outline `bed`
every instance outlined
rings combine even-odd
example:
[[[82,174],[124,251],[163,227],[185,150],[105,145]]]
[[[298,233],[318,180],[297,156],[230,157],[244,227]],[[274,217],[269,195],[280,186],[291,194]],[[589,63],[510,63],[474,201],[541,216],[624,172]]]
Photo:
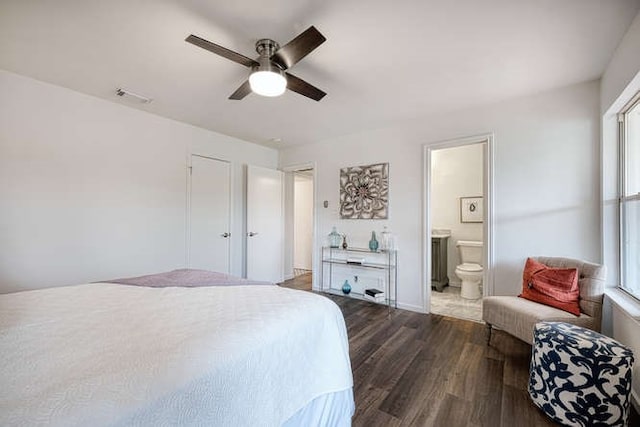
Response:
[[[0,296],[0,425],[154,425],[277,426],[349,425],[354,409],[348,342],[343,316],[334,302],[316,294],[236,279],[227,284],[187,283],[183,286],[146,284],[96,283],[20,292]]]

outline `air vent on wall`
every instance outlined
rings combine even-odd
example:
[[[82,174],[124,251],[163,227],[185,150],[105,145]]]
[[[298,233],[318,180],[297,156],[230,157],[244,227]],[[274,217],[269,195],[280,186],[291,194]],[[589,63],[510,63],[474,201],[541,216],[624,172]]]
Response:
[[[133,92],[123,88],[120,88],[116,89],[116,95],[122,97],[126,96],[134,98],[138,100],[143,103],[150,103],[154,100],[153,99]]]

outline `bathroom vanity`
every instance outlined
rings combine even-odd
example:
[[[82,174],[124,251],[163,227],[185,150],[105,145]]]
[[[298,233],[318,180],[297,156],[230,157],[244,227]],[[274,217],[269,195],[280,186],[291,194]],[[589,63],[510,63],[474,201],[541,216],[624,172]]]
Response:
[[[449,281],[447,273],[448,264],[447,261],[448,243],[450,235],[446,234],[439,234],[433,233],[431,239],[432,243],[431,262],[431,287],[439,292],[443,291],[444,287],[449,285]]]

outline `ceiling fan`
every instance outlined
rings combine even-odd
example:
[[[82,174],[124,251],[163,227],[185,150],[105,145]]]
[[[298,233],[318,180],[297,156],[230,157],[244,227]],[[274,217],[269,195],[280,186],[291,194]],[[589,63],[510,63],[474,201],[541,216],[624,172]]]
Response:
[[[255,60],[194,35],[189,35],[185,41],[252,69],[249,78],[228,98],[232,100],[241,100],[251,92],[264,96],[281,96],[287,88],[306,97],[319,101],[325,96],[325,92],[286,71],[323,43],[327,39],[312,25],[284,46],[280,47],[278,43],[270,39],[261,39],[256,42],[256,47],[259,57]]]

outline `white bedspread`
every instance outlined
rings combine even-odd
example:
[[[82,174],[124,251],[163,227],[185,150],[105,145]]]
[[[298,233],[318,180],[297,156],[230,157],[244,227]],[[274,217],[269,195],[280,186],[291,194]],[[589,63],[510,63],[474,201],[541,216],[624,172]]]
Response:
[[[278,426],[317,396],[353,387],[344,319],[338,307],[328,299],[314,294],[271,286],[208,287],[204,288],[150,288],[102,283],[0,295],[0,425],[155,425]]]

